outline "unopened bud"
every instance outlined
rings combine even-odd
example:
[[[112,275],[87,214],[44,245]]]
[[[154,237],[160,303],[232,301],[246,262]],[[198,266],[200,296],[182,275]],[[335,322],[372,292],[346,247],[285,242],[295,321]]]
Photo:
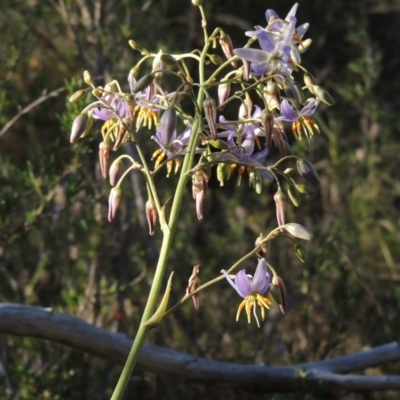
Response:
[[[300,65],[301,63],[301,57],[300,52],[297,46],[293,45],[292,45],[290,49],[290,55],[291,61],[292,61],[294,65]]]
[[[299,193],[307,195],[310,195],[315,193],[315,191],[311,188],[305,185],[301,184],[296,184],[295,187],[298,191]]]
[[[316,185],[316,186],[320,184],[320,180],[318,175],[313,165],[313,164],[306,160],[301,158],[299,159],[298,157],[297,162],[297,167],[299,174],[309,182],[314,185]]]
[[[217,166],[217,179],[220,183],[220,186],[224,186],[224,180],[227,179],[229,167],[228,164],[224,163],[219,163]]]
[[[108,166],[109,156],[110,146],[109,142],[104,142],[104,141],[100,143],[99,148],[99,155],[100,167],[102,174],[103,178],[107,179],[108,171]]]
[[[294,247],[295,253],[299,260],[304,263],[307,261],[307,253],[304,248],[300,243],[295,243]]]
[[[219,150],[227,150],[229,149],[229,145],[224,141],[220,139],[216,139],[218,140],[212,140],[208,141],[209,144],[215,148]]]
[[[153,79],[154,79],[152,74],[146,74],[136,82],[136,84],[131,87],[131,91],[132,93],[136,93],[143,90],[149,86],[153,81]]]
[[[301,42],[298,47],[300,52],[302,53],[306,51],[310,47],[312,43],[312,39],[309,38],[302,41]]]
[[[161,61],[165,63],[167,65],[171,66],[176,64],[177,62],[177,60],[172,56],[168,54],[162,54],[160,57]]]
[[[222,32],[219,39],[219,42],[221,46],[222,50],[225,55],[227,59],[232,59],[230,58],[234,57],[233,48],[232,42],[230,36]],[[230,64],[235,68],[236,68],[236,62],[234,61]]]
[[[113,149],[115,151],[119,149],[124,142],[125,139],[127,134],[127,129],[122,125],[119,126],[118,135],[115,141]]]
[[[140,49],[137,43],[133,40],[129,40],[129,42],[128,43],[131,48],[135,50],[139,50]]]
[[[276,214],[277,218],[278,226],[281,226],[285,224],[285,220],[286,202],[286,196],[283,191],[280,189],[275,193],[274,198],[274,199],[276,206]]]
[[[294,81],[293,84],[293,86],[295,90],[300,103],[301,104],[303,104],[305,101],[305,96],[302,88],[300,84],[296,81]]]
[[[224,62],[222,58],[219,55],[215,54],[209,54],[208,57],[210,60],[212,64],[219,66],[223,64]]]
[[[120,201],[122,193],[122,189],[118,186],[113,188],[112,188],[110,193],[109,200],[108,218],[109,222],[112,222],[115,217]]]
[[[262,192],[262,179],[260,175],[257,171],[251,171],[249,174],[249,180],[250,184],[255,190],[257,194],[261,194]]]
[[[188,284],[186,291],[187,295],[192,293],[200,286],[201,282],[198,276],[199,274],[199,265],[198,265],[193,268],[193,270],[192,274],[189,279]],[[192,297],[194,303],[195,309],[199,310],[199,298],[198,294],[193,294]]]
[[[92,77],[89,71],[85,70],[83,73],[83,78],[85,83],[89,85],[93,85],[93,82]]]
[[[85,89],[82,89],[77,91],[70,96],[69,101],[72,103],[77,101],[83,98],[87,92]]]
[[[318,99],[329,106],[333,106],[334,105],[334,101],[328,91],[320,86],[316,85],[313,86],[313,91],[315,95],[316,95]]]
[[[192,0],[192,4],[199,7],[200,6],[202,5],[203,1],[204,0]]]
[[[264,90],[268,94],[279,104],[281,103],[280,96],[280,92],[279,87],[276,82],[272,81],[274,80],[269,80]]]
[[[313,76],[309,73],[305,73],[303,78],[304,80],[304,82],[308,90],[313,94],[314,94],[314,90],[313,88],[315,84],[315,80]]]
[[[109,178],[110,184],[111,186],[115,186],[118,182],[122,175],[124,171],[124,165],[121,159],[116,159],[112,164],[109,171]]]
[[[299,110],[300,106],[299,98],[298,98],[296,90],[294,87],[292,80],[288,78],[284,78],[282,85],[288,100],[296,110]]]
[[[294,206],[297,207],[300,205],[300,199],[299,192],[291,185],[289,185],[287,189],[289,197],[291,200]]]
[[[266,140],[266,146],[271,149],[272,143],[272,133],[274,125],[274,118],[272,112],[267,108],[266,107],[261,114],[261,121],[264,128]]]
[[[259,251],[258,254],[261,258],[263,258],[267,255],[268,249],[268,242],[264,242],[261,246]],[[265,238],[263,234],[261,232],[258,238],[256,239],[255,244],[256,247],[260,245]]]
[[[217,132],[216,121],[217,117],[216,106],[215,102],[211,97],[207,97],[203,102],[203,106],[205,114],[206,119],[209,127],[212,138],[215,140],[217,139]]]
[[[279,276],[275,275],[272,279],[272,284],[278,291],[280,293],[281,301],[279,304],[282,314],[286,314],[286,290],[285,285],[283,281]]]
[[[155,77],[157,78],[161,78],[163,74],[163,72],[166,68],[166,64],[163,62],[161,58],[162,54],[161,49],[160,52],[154,57],[153,62],[152,68],[152,72],[155,72]]]
[[[81,137],[88,133],[93,124],[93,118],[91,114],[85,113],[81,113],[76,117],[74,121],[71,129],[70,142],[72,143],[76,143],[80,137]]]
[[[242,60],[243,64],[243,80],[247,82],[248,82],[251,77],[251,72],[250,63],[246,60]]]
[[[161,129],[162,143],[169,144],[171,141],[176,129],[177,123],[177,115],[175,109],[176,108],[171,107],[167,109],[166,109],[163,114],[160,121],[161,125]]]
[[[155,231],[155,227],[157,220],[157,210],[155,204],[153,200],[148,200],[146,203],[146,215],[148,223],[149,229],[149,235],[153,235]]]
[[[203,218],[203,205],[208,185],[208,178],[201,169],[192,175],[192,195],[195,200],[196,204],[196,212],[199,221]]]
[[[301,225],[296,223],[288,223],[283,226],[287,232],[296,237],[305,240],[311,240],[313,237],[313,235],[308,229]]]
[[[218,97],[219,105],[220,105],[226,101],[229,97],[231,89],[231,85],[230,82],[224,82],[224,80],[222,80],[218,87]]]

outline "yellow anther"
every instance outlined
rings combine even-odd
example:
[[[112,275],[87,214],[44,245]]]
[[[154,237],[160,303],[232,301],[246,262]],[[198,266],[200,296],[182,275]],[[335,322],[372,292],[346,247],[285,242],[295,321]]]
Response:
[[[162,153],[163,153],[163,150],[161,149],[157,149],[153,154],[151,158],[151,160],[152,160],[157,157]]]
[[[174,173],[176,174],[179,170],[181,165],[181,161],[180,159],[176,159],[175,162],[175,168]]]
[[[167,163],[167,177],[169,177],[171,172],[173,168],[173,160],[169,160]]]

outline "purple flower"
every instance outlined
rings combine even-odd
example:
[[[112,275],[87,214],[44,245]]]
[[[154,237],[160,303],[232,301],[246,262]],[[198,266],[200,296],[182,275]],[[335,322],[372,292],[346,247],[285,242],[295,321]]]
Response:
[[[281,116],[274,119],[277,121],[284,121],[293,122],[297,121],[301,117],[311,117],[317,109],[318,103],[316,99],[312,99],[299,111],[294,110],[287,99],[283,99],[281,103]]]
[[[286,25],[281,35],[277,37],[273,34],[264,30],[257,31],[257,36],[261,49],[245,48],[234,49],[234,53],[241,58],[252,63],[251,65],[253,72],[256,76],[271,72],[278,73],[284,76],[289,76],[293,70],[293,66],[291,62],[291,50],[292,40],[295,28],[296,21],[296,17],[291,17],[291,21]]]
[[[235,49],[233,53],[243,59],[251,62],[251,68],[254,76],[260,76],[264,74],[273,73],[279,74],[283,76],[290,76],[293,70],[293,62],[299,64],[300,62],[300,53],[296,45],[300,43],[309,26],[308,22],[301,25],[296,29],[295,27],[297,20],[295,16],[298,6],[297,2],[289,12],[284,20],[280,19],[276,12],[270,9],[266,11],[266,15],[267,25],[265,29],[260,26],[255,26],[255,31],[247,31],[246,35],[250,37],[257,37],[261,49],[245,48]]]
[[[315,112],[318,106],[318,101],[313,98],[308,100],[308,103],[299,111],[294,110],[287,99],[282,100],[281,105],[281,116],[276,118],[275,121],[286,121],[292,123],[292,130],[297,139],[300,140],[301,138],[301,131],[303,131],[308,140],[314,135],[314,130],[319,133],[319,127],[311,117]]]
[[[104,95],[103,94],[102,99],[108,106],[101,106],[93,109],[93,117],[101,120],[106,121],[115,118],[115,114],[118,114],[121,118],[125,116],[126,112],[126,107],[124,99],[120,96],[116,96],[110,93],[108,93]]]
[[[245,308],[249,324],[251,321],[251,312],[252,310],[258,326],[260,326],[256,311],[257,304],[261,309],[262,321],[265,317],[265,308],[269,310],[271,302],[268,298],[264,297],[270,285],[271,281],[270,275],[267,269],[266,261],[263,258],[259,260],[254,277],[247,275],[245,269],[241,270],[235,275],[235,283],[224,269],[221,271],[225,276],[229,283],[244,300],[243,300],[239,306],[236,319],[238,321],[242,309]]]

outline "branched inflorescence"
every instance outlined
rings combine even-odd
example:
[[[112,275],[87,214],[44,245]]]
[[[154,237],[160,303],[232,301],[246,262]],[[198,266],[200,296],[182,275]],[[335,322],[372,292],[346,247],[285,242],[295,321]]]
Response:
[[[130,40],[130,46],[141,54],[141,58],[129,73],[125,86],[114,80],[103,87],[95,85],[89,73],[85,71],[84,78],[89,87],[76,92],[71,98],[73,102],[90,90],[95,100],[76,117],[72,127],[71,140],[72,144],[89,133],[95,119],[102,122],[99,155],[101,170],[104,178],[109,177],[112,188],[110,194],[108,220],[114,220],[123,194],[121,184],[130,171],[140,171],[145,175],[149,197],[146,210],[151,235],[155,232],[157,219],[165,222],[165,208],[160,201],[153,178],[166,167],[167,175],[181,171],[181,178],[191,182],[198,220],[203,218],[203,208],[209,180],[214,173],[221,185],[235,173],[239,184],[246,173],[250,185],[258,194],[262,193],[263,184],[274,182],[277,188],[275,199],[278,226],[271,234],[258,239],[254,253],[259,259],[254,279],[242,269],[234,277],[232,269],[222,272],[243,299],[237,314],[244,308],[250,321],[252,311],[259,325],[256,309],[258,304],[263,320],[265,310],[276,303],[284,314],[286,307],[286,291],[282,280],[265,260],[267,242],[282,233],[288,234],[295,246],[295,251],[301,261],[305,261],[305,252],[295,238],[310,240],[311,234],[301,225],[285,222],[285,214],[287,197],[298,207],[300,195],[312,192],[312,187],[296,182],[295,170],[289,166],[282,170],[283,162],[296,164],[298,173],[311,185],[319,185],[319,176],[310,162],[294,154],[285,127],[290,126],[295,140],[310,139],[320,130],[313,117],[320,104],[333,105],[333,100],[325,89],[316,83],[313,77],[301,64],[303,54],[311,45],[311,39],[304,39],[309,23],[297,25],[296,13],[298,5],[294,5],[286,17],[282,19],[272,10],[266,10],[266,27],[257,26],[245,34],[250,38],[244,48],[234,48],[230,37],[220,28],[208,34],[201,0],[192,2],[201,9],[205,42],[203,50],[177,55],[150,52]],[[109,166],[110,151],[118,151],[128,141],[137,146],[139,157],[137,161],[124,153]],[[146,155],[142,146],[148,135],[143,134],[144,128],[152,131],[151,144],[154,148],[152,154]],[[199,67],[199,81],[194,83],[187,62],[197,60]],[[195,279],[187,293],[194,296],[196,309],[199,305],[197,294],[190,294],[200,286],[197,267]],[[235,120],[226,120],[226,109],[237,109]],[[150,70],[139,78],[139,73],[148,60],[152,62]],[[226,61],[211,50],[219,45]],[[165,88],[167,84],[175,83],[175,90],[169,93]],[[279,159],[272,165],[271,153],[279,154]],[[209,76],[204,75],[215,65]],[[182,196],[182,192],[176,192],[175,196]]]

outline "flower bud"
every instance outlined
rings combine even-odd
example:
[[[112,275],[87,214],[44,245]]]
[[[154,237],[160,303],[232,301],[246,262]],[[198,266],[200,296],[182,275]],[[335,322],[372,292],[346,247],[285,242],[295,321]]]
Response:
[[[203,102],[203,106],[205,114],[206,119],[209,126],[210,131],[211,135],[214,140],[217,140],[217,132],[216,121],[217,117],[216,106],[215,102],[211,97],[207,97]]]
[[[198,220],[201,220],[203,217],[203,204],[207,189],[208,181],[207,177],[202,170],[198,170],[192,177],[192,192],[193,198],[196,202],[196,209]]]
[[[224,82],[224,80],[222,80],[218,87],[218,99],[219,105],[220,105],[226,101],[229,97],[231,89],[231,83],[229,82]]]
[[[279,87],[276,82],[272,81],[274,80],[269,80],[267,84],[264,89],[264,91],[268,94],[279,104],[281,103],[280,96],[280,92]]]
[[[248,82],[251,77],[251,73],[250,64],[248,61],[244,60],[242,60],[243,64],[243,80],[247,82]]]
[[[292,45],[290,49],[290,55],[291,61],[292,61],[294,65],[300,65],[301,63],[301,57],[300,52],[297,46],[293,45]]]
[[[232,42],[230,36],[222,32],[219,39],[219,42],[221,46],[222,50],[225,55],[227,59],[232,59],[230,58],[234,57],[233,48]],[[236,62],[234,61],[230,64],[235,68],[236,68]]]
[[[314,185],[316,185],[316,186],[320,184],[320,180],[318,175],[313,165],[313,164],[306,160],[301,158],[299,159],[298,157],[297,162],[297,167],[299,174],[309,182]]]
[[[294,81],[293,84],[293,86],[295,90],[300,103],[301,104],[303,104],[305,101],[305,97],[304,92],[300,84],[296,81]]]
[[[161,56],[162,54],[161,49],[158,54],[154,57],[152,67],[152,72],[155,72],[155,77],[157,78],[161,78],[163,74],[163,72],[166,68],[166,64],[162,61]]]
[[[153,75],[151,74],[146,74],[141,78],[131,87],[131,91],[132,93],[136,93],[143,90],[149,86],[153,81]]]
[[[289,185],[287,189],[289,197],[291,200],[294,206],[297,207],[300,205],[300,199],[299,192],[291,185]]]
[[[312,43],[312,39],[308,38],[300,42],[299,46],[298,47],[300,52],[302,53],[306,51],[310,47]]]
[[[250,171],[249,174],[249,180],[250,184],[255,190],[257,194],[261,194],[262,192],[262,179],[260,175],[257,171]]]
[[[297,96],[296,88],[295,90],[292,80],[288,78],[284,78],[282,85],[288,100],[292,105],[294,109],[299,110],[300,106],[300,102]]]
[[[139,50],[140,49],[137,43],[133,40],[129,40],[129,42],[128,43],[131,48],[135,50]]]
[[[100,143],[99,148],[99,154],[100,166],[103,178],[107,179],[108,169],[108,164],[109,156],[110,146],[109,142],[104,141]]]
[[[266,141],[266,146],[271,149],[272,143],[272,133],[274,125],[274,118],[272,112],[267,108],[265,108],[261,114],[260,118],[265,131]]]
[[[229,145],[224,141],[220,139],[216,139],[218,140],[209,140],[208,143],[215,148],[219,150],[227,150],[229,149]]]
[[[161,127],[162,143],[169,144],[171,141],[176,129],[177,123],[177,115],[174,107],[169,107],[169,108],[165,110],[162,116],[160,121]]]
[[[113,188],[112,187],[109,198],[108,220],[110,222],[112,222],[115,217],[120,201],[122,192],[120,187],[118,186]]]
[[[83,89],[77,91],[70,96],[69,101],[72,103],[77,101],[83,98],[87,92],[87,90]]]
[[[304,248],[300,243],[295,243],[294,247],[295,253],[299,260],[304,263],[307,261],[307,253]]]
[[[115,151],[119,149],[124,142],[124,140],[127,134],[127,132],[126,128],[122,125],[120,125],[119,128],[118,135],[114,144],[113,150]]]
[[[211,63],[215,65],[220,66],[224,63],[223,59],[218,55],[214,54],[209,54],[208,57],[210,59]]]
[[[83,78],[85,83],[89,85],[93,85],[93,82],[92,77],[89,71],[85,70],[83,73]]]
[[[258,254],[259,257],[263,258],[267,255],[268,249],[268,242],[264,242],[261,246],[259,251]],[[260,233],[255,242],[255,247],[259,246],[261,242],[265,239],[264,235],[261,233]]]
[[[285,220],[286,200],[286,196],[282,190],[278,189],[274,196],[274,200],[276,205],[276,214],[277,218],[278,226],[282,226],[285,224]]]
[[[315,95],[316,95],[318,99],[329,106],[333,106],[334,105],[334,101],[329,92],[320,86],[316,85],[313,86],[313,91]]]
[[[310,195],[315,193],[315,191],[307,186],[302,184],[296,184],[295,187],[299,193],[303,194]]]
[[[177,60],[172,56],[168,54],[162,54],[160,57],[161,61],[165,63],[167,65],[171,66],[177,64]]]
[[[193,270],[192,274],[189,279],[188,284],[186,291],[187,294],[191,294],[193,292],[200,286],[201,282],[198,276],[199,274],[199,265],[198,265],[193,268]],[[196,311],[197,310],[199,309],[199,298],[198,294],[194,294],[192,297]]]
[[[124,171],[124,165],[121,159],[116,159],[112,164],[109,171],[109,178],[110,184],[111,186],[115,186],[118,182],[122,175]]]
[[[315,80],[313,76],[309,73],[305,73],[303,78],[306,86],[311,93],[314,94],[314,90],[313,88],[315,84]]]
[[[286,314],[286,290],[285,285],[283,281],[279,276],[275,275],[272,279],[272,284],[278,291],[280,293],[281,301],[279,304],[282,314]]]
[[[224,186],[224,180],[227,179],[229,168],[228,164],[224,163],[219,163],[217,166],[217,179],[220,183],[220,186]]]
[[[199,7],[200,6],[202,5],[203,1],[204,0],[192,0],[192,4]]]
[[[157,220],[157,210],[155,204],[153,200],[148,200],[146,203],[146,215],[148,223],[149,229],[149,235],[153,235],[155,231],[155,227]]]
[[[88,133],[93,124],[93,118],[91,114],[86,113],[82,113],[77,116],[73,122],[72,128],[71,129],[70,142],[72,143],[76,143],[80,137],[81,137]]]
[[[288,223],[283,226],[287,232],[296,237],[305,240],[311,240],[313,237],[313,235],[308,229],[301,225],[296,223]]]

